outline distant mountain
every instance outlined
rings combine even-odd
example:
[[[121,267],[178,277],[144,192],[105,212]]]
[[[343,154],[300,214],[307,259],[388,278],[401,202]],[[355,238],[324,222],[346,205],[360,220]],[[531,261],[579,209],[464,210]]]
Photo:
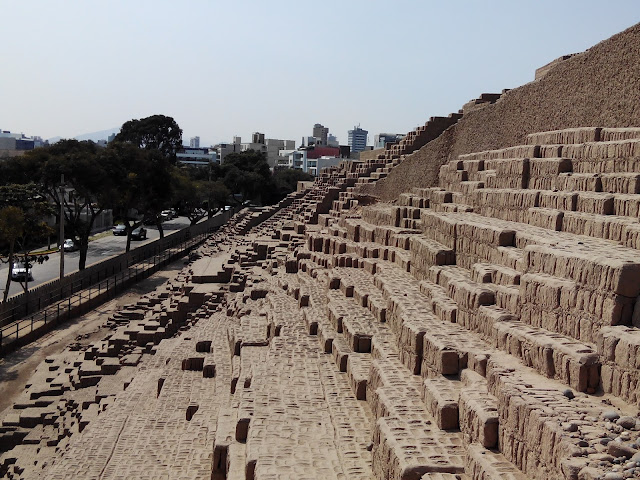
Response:
[[[117,127],[109,129],[100,131],[92,132],[72,137],[79,141],[90,140],[96,142],[100,140],[107,140],[109,136],[114,133],[119,133],[121,127]],[[51,144],[55,143],[64,138],[69,138],[65,137],[56,136],[48,139],[49,143]]]
[[[111,129],[94,132],[88,133],[74,137],[75,139],[80,141],[87,140],[91,140],[95,142],[102,140],[107,140],[110,134],[119,133],[121,127],[116,127]]]

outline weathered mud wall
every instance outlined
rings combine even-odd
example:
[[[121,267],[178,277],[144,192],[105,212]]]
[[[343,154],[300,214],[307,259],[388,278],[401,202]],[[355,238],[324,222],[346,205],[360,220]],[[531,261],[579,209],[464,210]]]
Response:
[[[391,200],[414,187],[429,187],[437,184],[439,166],[460,154],[497,148],[524,143],[527,133],[583,126],[621,127],[640,126],[640,23],[630,28],[600,43],[583,53],[559,63],[539,80],[509,91],[496,103],[466,114],[459,122],[438,138],[411,155],[386,178],[370,188],[370,192],[386,200]]]
[[[379,154],[384,153],[384,149],[377,149],[373,150],[369,150],[361,152],[360,153],[359,159],[363,161],[366,160],[372,160],[376,159]]]

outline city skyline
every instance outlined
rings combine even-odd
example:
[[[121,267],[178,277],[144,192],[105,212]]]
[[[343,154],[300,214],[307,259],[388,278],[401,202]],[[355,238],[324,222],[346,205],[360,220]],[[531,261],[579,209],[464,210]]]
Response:
[[[372,134],[387,132],[407,133],[436,115],[448,115],[482,93],[517,87],[533,80],[536,69],[562,55],[580,52],[640,21],[636,4],[630,0],[614,0],[604,8],[594,1],[520,2],[495,1],[489,5],[469,4],[462,10],[458,4],[403,1],[391,5],[377,1],[325,2],[320,13],[312,3],[285,1],[268,2],[244,1],[230,3],[193,1],[188,8],[166,1],[146,3],[72,1],[55,5],[42,1],[28,0],[14,4],[5,3],[5,9],[21,22],[8,22],[0,33],[6,74],[0,78],[0,128],[32,136],[69,138],[120,126],[128,120],[161,114],[173,117],[183,130],[184,141],[199,135],[202,146],[231,140],[235,134],[248,139],[254,131],[264,132],[266,137],[300,140],[319,122],[346,145],[348,130],[359,123]],[[329,23],[336,34],[324,34]]]

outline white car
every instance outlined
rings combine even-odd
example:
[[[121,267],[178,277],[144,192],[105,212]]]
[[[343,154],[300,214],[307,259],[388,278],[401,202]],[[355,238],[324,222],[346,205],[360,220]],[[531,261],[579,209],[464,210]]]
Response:
[[[11,276],[12,280],[21,281],[29,280],[29,281],[33,280],[32,272],[31,271],[32,265],[29,263],[26,264],[22,262],[14,262],[13,264]]]
[[[66,239],[63,244],[63,248],[65,252],[72,252],[78,250],[79,248],[78,246],[73,239]]]

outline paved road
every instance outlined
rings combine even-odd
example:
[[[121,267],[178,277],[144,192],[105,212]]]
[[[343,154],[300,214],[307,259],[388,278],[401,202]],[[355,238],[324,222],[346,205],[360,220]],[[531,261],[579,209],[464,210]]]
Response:
[[[87,254],[87,266],[94,264],[110,257],[124,252],[126,245],[126,236],[119,236],[108,235],[90,242]],[[59,277],[60,266],[59,253],[49,254],[49,260],[41,264],[34,265],[32,271],[34,280],[28,284],[33,287]],[[189,220],[185,217],[178,217],[163,224],[164,235],[168,235],[189,225]],[[65,274],[69,274],[78,270],[79,252],[75,252],[65,252]],[[159,232],[155,226],[145,226],[147,230],[147,240],[143,241],[132,240],[131,245],[132,249],[145,244],[159,238]],[[0,264],[0,296],[4,293],[8,269],[7,264]],[[10,297],[23,291],[22,287],[19,282],[12,282],[9,293]]]

